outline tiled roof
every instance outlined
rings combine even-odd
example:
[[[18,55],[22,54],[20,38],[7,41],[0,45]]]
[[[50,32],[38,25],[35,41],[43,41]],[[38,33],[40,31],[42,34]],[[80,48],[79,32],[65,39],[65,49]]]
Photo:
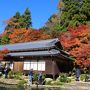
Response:
[[[22,52],[12,53],[8,53],[7,56],[15,57],[26,56],[48,56],[52,55],[53,56],[61,53],[60,52],[60,51],[53,49],[49,51],[40,51],[28,52]]]
[[[56,45],[54,44],[60,41],[56,38],[55,39],[51,39],[38,41],[29,42],[23,43],[12,44],[4,45],[0,45],[0,50],[4,50],[2,49],[6,48],[11,51],[16,51],[29,50],[37,49],[41,49],[44,48],[42,49],[47,48],[54,47]]]

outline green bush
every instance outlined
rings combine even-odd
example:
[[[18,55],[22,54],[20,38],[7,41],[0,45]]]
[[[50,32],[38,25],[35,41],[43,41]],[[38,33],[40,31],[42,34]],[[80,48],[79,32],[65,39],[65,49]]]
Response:
[[[21,76],[24,75],[20,72],[16,72],[14,73],[15,75],[14,74],[15,77],[13,78],[21,80]]]
[[[38,74],[37,73],[33,75],[33,80],[36,81],[38,80]],[[42,74],[42,79],[44,80],[46,76],[45,74]]]
[[[85,80],[86,75],[85,74],[81,74],[80,77],[81,82],[82,81]]]
[[[67,82],[67,79],[66,74],[62,74],[64,73],[60,74],[60,82]]]
[[[12,71],[11,70],[8,74],[8,75],[10,79],[14,78],[14,72]]]
[[[23,75],[22,72],[16,71],[18,72],[14,72],[15,75],[22,76]]]
[[[71,82],[71,79],[67,77],[67,74],[65,73],[61,73],[58,79],[59,79],[60,82],[68,83]]]
[[[90,74],[90,67],[88,70],[88,74]],[[89,59],[90,61],[90,58],[88,58]]]
[[[44,83],[45,81],[45,85],[51,85],[51,82],[53,82],[53,79],[51,78],[45,78]]]
[[[67,78],[67,83],[70,83],[71,81],[71,79],[69,78]]]
[[[33,80],[36,81],[38,80],[38,74],[36,72],[33,76]]]
[[[17,83],[21,85],[27,83],[25,80],[21,80]]]
[[[42,74],[42,79],[44,80],[46,76],[45,74]]]
[[[14,78],[20,80],[21,80],[21,76],[17,75],[15,75]]]
[[[55,85],[61,85],[63,84],[59,81],[57,81],[56,80]]]
[[[45,84],[46,85],[51,85],[52,80],[48,80],[50,81],[46,81]]]
[[[8,74],[9,78],[12,78],[21,80],[22,74],[21,72],[16,72],[10,71]]]

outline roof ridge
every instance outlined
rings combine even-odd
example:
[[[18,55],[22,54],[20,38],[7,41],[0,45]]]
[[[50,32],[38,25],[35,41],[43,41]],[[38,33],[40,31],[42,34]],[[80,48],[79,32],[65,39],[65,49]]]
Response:
[[[40,40],[27,42],[18,43],[10,44],[0,45],[1,46],[13,45],[26,44],[35,43],[40,42],[41,44],[42,40],[44,42],[53,40],[51,41],[56,40],[58,41],[58,38],[54,38],[52,39]]]

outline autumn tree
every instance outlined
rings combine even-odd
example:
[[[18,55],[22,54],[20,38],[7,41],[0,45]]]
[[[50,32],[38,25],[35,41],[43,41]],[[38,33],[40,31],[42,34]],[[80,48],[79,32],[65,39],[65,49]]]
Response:
[[[73,27],[69,28],[67,32],[62,33],[60,37],[60,40],[65,50],[67,50],[70,54],[75,60],[75,63],[81,66],[82,67],[84,67],[89,68],[90,66],[90,26],[86,26],[82,25],[81,26],[74,28]]]
[[[4,50],[0,50],[0,60],[4,60],[5,55],[9,53],[9,50],[6,48],[2,49]]]
[[[28,28],[26,29],[31,28],[32,24],[31,19],[31,14],[28,8],[27,8],[23,14],[21,15],[20,16],[20,12],[16,12],[16,14],[12,17],[9,19],[3,22],[6,24],[5,30],[8,30],[12,28],[15,29],[24,28]]]
[[[20,21],[19,20],[21,17],[19,12],[16,12],[16,14],[8,20],[7,20],[6,24],[7,24],[5,28],[5,30],[8,30],[12,28],[20,28],[20,24],[19,23]]]
[[[27,42],[33,41],[46,39],[50,38],[50,36],[46,34],[45,34],[43,30],[36,30],[28,29],[30,30],[24,29],[16,29],[13,31],[14,32],[10,34],[9,37],[10,40],[9,41],[10,43],[14,43]]]
[[[59,18],[58,14],[54,14],[51,16],[50,17],[46,23],[45,26],[45,32],[51,36],[51,38],[56,38],[58,35],[58,30],[55,29],[58,27],[54,27],[57,25]]]

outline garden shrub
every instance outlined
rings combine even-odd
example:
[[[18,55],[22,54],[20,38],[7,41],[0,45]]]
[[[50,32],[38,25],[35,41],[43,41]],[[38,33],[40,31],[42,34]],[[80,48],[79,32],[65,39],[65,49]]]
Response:
[[[33,80],[36,81],[38,80],[38,74],[36,72],[33,76]],[[45,74],[42,74],[42,79],[44,80],[46,76]]]
[[[45,84],[46,85],[51,85],[52,80],[48,80],[50,81],[46,81]]]
[[[9,78],[11,78],[12,80],[12,78],[21,80],[23,74],[21,72],[17,72],[11,71],[8,73]]]
[[[55,85],[61,85],[63,84],[59,81],[57,81],[56,80]]]
[[[64,75],[63,74],[60,78],[60,81],[63,82],[67,82],[67,77]]]
[[[90,68],[89,68],[87,73],[90,74]],[[87,59],[90,60],[90,58]]]
[[[18,72],[13,73],[16,75],[21,76],[23,75],[22,72],[16,71]]]
[[[12,71],[11,70],[8,74],[8,75],[10,79],[14,78],[14,72]]]
[[[20,72],[15,72],[14,74],[14,78],[17,79],[21,80],[21,78],[23,74]]]
[[[69,78],[67,78],[67,83],[70,83],[71,81],[71,79]]]
[[[82,81],[85,80],[86,75],[85,74],[81,74],[80,77],[81,82]]]
[[[51,85],[51,82],[54,80],[50,78],[46,78],[45,81],[45,85]]]
[[[42,74],[42,79],[44,80],[46,76],[46,74]]]
[[[21,80],[17,83],[21,85],[27,83],[25,80]]]
[[[34,74],[33,75],[33,80],[36,81],[38,80],[38,74],[36,73]]]
[[[59,79],[60,82],[68,83],[71,82],[71,79],[67,77],[66,73],[61,73],[58,79]]]
[[[85,82],[90,82],[90,75],[89,74],[85,76]]]

